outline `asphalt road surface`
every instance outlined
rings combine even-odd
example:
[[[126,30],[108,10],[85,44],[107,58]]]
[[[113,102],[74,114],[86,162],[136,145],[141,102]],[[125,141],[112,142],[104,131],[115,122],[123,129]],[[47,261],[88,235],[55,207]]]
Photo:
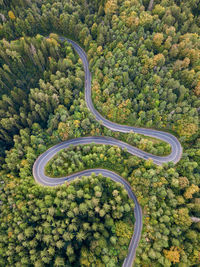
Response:
[[[85,100],[88,108],[98,121],[103,125],[113,131],[128,133],[132,131],[141,134],[163,140],[171,145],[171,154],[165,157],[156,156],[138,149],[126,143],[110,137],[83,137],[65,141],[52,147],[38,157],[33,166],[33,175],[36,182],[42,185],[49,186],[56,186],[62,184],[67,181],[69,182],[84,176],[90,176],[93,172],[97,175],[101,173],[104,177],[110,177],[113,181],[121,183],[127,191],[129,196],[135,203],[134,213],[135,219],[134,232],[130,242],[128,254],[123,263],[123,267],[131,267],[134,261],[136,250],[140,240],[142,228],[142,211],[136,197],[127,181],[116,173],[105,169],[91,169],[60,178],[51,178],[45,175],[45,167],[48,161],[58,153],[59,151],[72,145],[80,145],[93,143],[97,144],[114,145],[127,150],[130,154],[135,155],[146,160],[151,158],[155,164],[160,165],[169,161],[176,163],[180,160],[182,153],[182,149],[181,145],[175,136],[166,132],[158,131],[151,129],[132,127],[111,122],[103,117],[101,115],[93,106],[91,95],[91,74],[89,70],[89,65],[86,54],[82,48],[78,44],[71,40],[64,37],[59,37],[61,41],[68,41],[74,48],[82,60],[85,72]]]

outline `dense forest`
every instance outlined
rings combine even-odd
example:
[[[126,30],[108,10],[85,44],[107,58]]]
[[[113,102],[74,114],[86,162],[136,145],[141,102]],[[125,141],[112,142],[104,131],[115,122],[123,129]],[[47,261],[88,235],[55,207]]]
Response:
[[[80,146],[73,146],[59,152],[46,166],[46,172],[52,179],[90,168],[100,167],[115,171],[129,182],[138,199],[143,211],[143,231],[133,266],[179,267],[198,266],[200,262],[200,138],[199,134],[200,90],[200,0],[157,0],[153,1],[125,0],[0,0],[0,215],[0,266],[103,266],[107,267],[121,266],[128,252],[128,248],[134,227],[134,204],[129,198],[123,187],[108,178],[94,175],[52,188],[43,187],[35,183],[32,173],[33,164],[38,156],[57,143],[74,138],[88,136],[110,136],[126,142],[152,154],[163,156],[170,154],[170,147],[167,143],[132,132],[128,134],[111,131],[97,121],[87,108],[84,98],[84,70],[81,60],[69,42],[60,42],[59,35],[73,39],[86,51],[92,76],[92,99],[97,110],[110,121],[128,125],[158,129],[173,133],[179,140],[183,148],[182,158],[176,165],[169,163],[157,166],[150,160],[143,160],[118,147],[92,144]]]
[[[0,266],[44,266],[66,266],[70,265],[77,266],[87,266],[95,262],[95,266],[104,266],[107,264],[114,266],[122,261],[127,252],[127,248],[133,229],[133,213],[131,213],[133,203],[129,203],[128,197],[126,191],[120,186],[106,178],[93,176],[74,182],[73,185],[66,184],[56,190],[43,188],[32,184],[32,187],[25,191],[25,184],[18,184],[15,180],[7,184],[2,195],[3,201],[10,195],[16,194],[11,201],[3,203],[3,214],[4,220],[1,220],[1,228],[7,230],[7,235],[0,234],[4,243],[9,243],[4,256],[0,261]],[[7,229],[7,223],[12,222]],[[17,184],[17,190],[14,189]]]

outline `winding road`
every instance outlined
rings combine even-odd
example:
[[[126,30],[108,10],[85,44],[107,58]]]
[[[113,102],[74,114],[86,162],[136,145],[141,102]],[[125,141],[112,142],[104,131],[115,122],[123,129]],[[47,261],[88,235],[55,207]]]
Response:
[[[49,186],[56,186],[62,184],[66,181],[70,182],[77,178],[80,178],[84,176],[89,176],[93,173],[97,174],[101,174],[106,177],[110,177],[113,181],[121,183],[127,191],[129,196],[135,203],[134,213],[135,219],[134,232],[130,242],[128,254],[123,263],[123,267],[132,267],[135,256],[137,247],[139,243],[142,229],[142,211],[136,197],[131,188],[130,184],[123,178],[114,172],[104,169],[91,169],[60,178],[51,178],[45,175],[45,166],[49,160],[57,154],[60,150],[68,147],[71,145],[80,145],[92,143],[117,146],[123,149],[126,148],[129,153],[137,156],[146,160],[147,159],[151,158],[155,164],[160,165],[167,162],[177,163],[180,159],[182,154],[182,147],[176,137],[166,132],[158,131],[151,129],[140,128],[122,125],[111,122],[103,117],[93,106],[91,94],[91,74],[89,70],[89,65],[86,54],[82,48],[78,44],[71,40],[64,37],[58,37],[62,41],[68,41],[74,48],[80,57],[83,63],[85,72],[85,100],[88,108],[98,121],[103,125],[113,131],[128,133],[132,131],[141,134],[163,140],[171,145],[171,154],[165,157],[156,156],[138,149],[122,141],[109,137],[101,137],[103,136],[95,137],[83,137],[65,141],[52,147],[38,157],[33,166],[33,175],[36,182],[42,185]]]

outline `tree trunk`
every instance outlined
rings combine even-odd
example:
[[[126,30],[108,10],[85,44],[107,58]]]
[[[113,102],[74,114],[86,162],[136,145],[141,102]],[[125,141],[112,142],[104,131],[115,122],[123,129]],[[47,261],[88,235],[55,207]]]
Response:
[[[149,5],[147,10],[150,11],[152,10],[154,2],[154,0],[150,0]]]

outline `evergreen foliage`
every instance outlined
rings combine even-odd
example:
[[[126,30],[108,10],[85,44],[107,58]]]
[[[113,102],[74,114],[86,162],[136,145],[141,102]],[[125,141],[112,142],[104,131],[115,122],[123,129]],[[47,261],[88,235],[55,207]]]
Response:
[[[150,0],[69,0],[0,0],[0,169],[0,266],[99,266],[112,267],[121,265],[128,252],[128,247],[133,231],[133,206],[123,188],[107,178],[93,176],[54,188],[44,188],[35,184],[32,174],[33,163],[38,156],[54,144],[72,138],[93,135],[113,136],[153,154],[166,155],[170,153],[170,147],[165,143],[133,133],[125,134],[110,131],[97,122],[87,108],[84,99],[84,72],[81,60],[68,42],[61,43],[57,35],[62,35],[77,41],[87,52],[92,74],[92,96],[94,105],[101,114],[109,119],[118,123],[136,126],[163,129],[173,132],[181,141],[183,148],[182,160],[175,166],[170,163],[157,167],[150,160],[144,161],[116,147],[93,145],[74,147],[60,153],[47,166],[47,172],[53,176],[64,175],[87,168],[102,167],[116,171],[129,181],[142,207],[144,219],[144,225],[142,235],[135,259],[135,266],[179,266],[198,266],[200,254],[200,223],[192,221],[191,217],[200,217],[200,200],[199,195],[200,173],[199,101],[200,91],[200,9],[199,0],[171,0],[151,1],[154,5],[148,10]]]

